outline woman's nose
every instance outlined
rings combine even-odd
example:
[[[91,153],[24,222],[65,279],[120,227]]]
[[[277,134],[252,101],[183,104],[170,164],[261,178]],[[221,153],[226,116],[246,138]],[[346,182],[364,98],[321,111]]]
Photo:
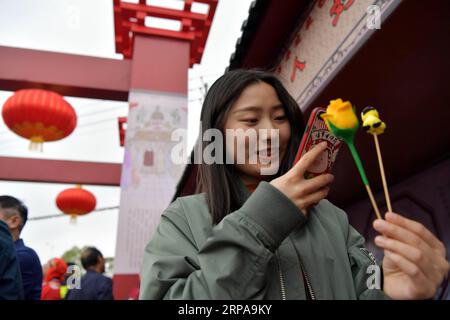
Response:
[[[279,140],[279,129],[274,127],[269,128],[267,127],[263,127],[265,128],[260,128],[258,131],[258,140],[260,144],[266,144],[269,146],[273,144],[278,146]]]
[[[269,131],[271,131],[276,128],[276,127],[271,119],[264,119],[260,121],[259,129],[265,129]]]

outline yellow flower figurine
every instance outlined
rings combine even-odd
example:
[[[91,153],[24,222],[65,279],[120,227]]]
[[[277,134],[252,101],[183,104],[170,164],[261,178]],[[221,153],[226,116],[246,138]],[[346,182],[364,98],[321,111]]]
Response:
[[[353,138],[359,126],[359,122],[352,105],[349,101],[344,101],[340,99],[332,100],[327,108],[326,113],[322,114],[321,116],[325,122],[329,130],[336,136],[342,139],[348,143],[353,140]]]
[[[373,207],[378,218],[382,218],[377,205],[374,199],[371,189],[358,153],[354,145],[354,137],[356,132],[359,127],[359,122],[352,104],[348,101],[344,102],[341,98],[340,99],[332,100],[327,108],[326,112],[321,115],[322,118],[325,122],[330,132],[339,138],[343,139],[348,146],[350,150],[360,175],[363,183],[365,186]]]

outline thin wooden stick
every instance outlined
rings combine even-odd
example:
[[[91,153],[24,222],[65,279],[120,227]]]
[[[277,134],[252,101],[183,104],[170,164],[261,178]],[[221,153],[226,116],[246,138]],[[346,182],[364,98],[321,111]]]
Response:
[[[372,205],[375,211],[375,213],[378,219],[382,219],[380,212],[376,203],[370,187],[367,183],[365,186],[370,199]]]
[[[372,205],[374,209],[378,219],[382,219],[378,208],[373,196],[372,192],[370,188],[369,183],[367,178],[358,153],[352,141],[349,142],[347,142],[347,144],[351,152],[359,172],[364,185],[365,185],[368,194]]]
[[[387,206],[389,212],[392,212],[392,207],[389,194],[385,175],[383,163],[380,149],[378,139],[376,134],[373,134],[375,142],[376,149],[378,158],[382,180]]]

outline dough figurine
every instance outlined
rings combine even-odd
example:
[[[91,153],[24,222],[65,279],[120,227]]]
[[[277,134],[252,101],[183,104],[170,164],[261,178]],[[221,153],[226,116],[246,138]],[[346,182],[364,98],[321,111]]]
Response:
[[[388,190],[382,158],[379,144],[378,139],[378,135],[383,134],[386,128],[386,124],[379,118],[379,112],[374,108],[370,106],[364,108],[361,114],[361,116],[363,123],[362,128],[368,133],[373,135],[377,154],[383,186],[388,210],[390,212],[392,212],[392,207]]]
[[[378,219],[382,219],[380,213],[374,198],[358,153],[354,145],[354,137],[356,132],[359,127],[359,122],[352,104],[348,101],[344,101],[341,99],[331,100],[325,113],[321,115],[331,133],[340,138],[348,145],[364,185],[368,194],[376,215]]]

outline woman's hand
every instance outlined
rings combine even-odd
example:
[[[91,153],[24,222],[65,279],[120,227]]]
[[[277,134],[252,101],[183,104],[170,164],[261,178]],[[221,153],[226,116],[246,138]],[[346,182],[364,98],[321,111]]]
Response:
[[[384,220],[376,219],[373,225],[375,229],[383,235],[375,237],[375,244],[384,249],[385,256],[383,261],[384,289],[386,294],[395,299],[426,299],[433,298],[437,290],[448,273],[450,268],[450,264],[446,260],[446,253],[445,246],[426,228],[422,224],[393,213],[387,213]]]
[[[309,179],[304,179],[304,174],[326,148],[327,144],[324,142],[319,144],[309,151],[298,161],[294,167],[282,176],[275,179],[269,182],[285,195],[306,215],[307,213],[307,209],[316,204],[327,196],[329,191],[329,185],[333,180],[333,175],[329,174],[325,174]]]

